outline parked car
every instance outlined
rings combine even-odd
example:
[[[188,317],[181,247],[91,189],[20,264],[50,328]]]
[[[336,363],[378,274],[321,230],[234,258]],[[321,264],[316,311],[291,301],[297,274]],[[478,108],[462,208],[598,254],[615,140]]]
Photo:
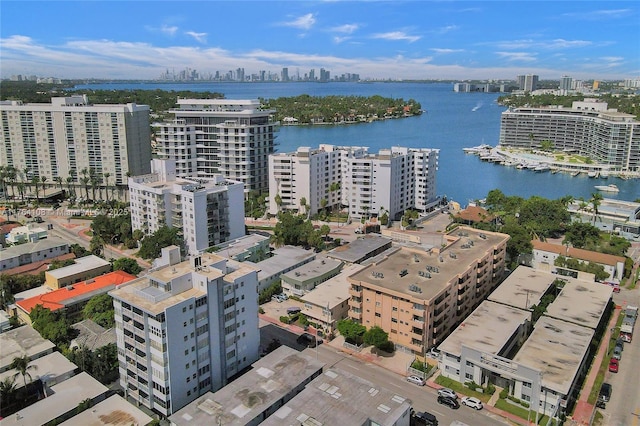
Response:
[[[413,383],[419,386],[424,386],[426,383],[426,381],[422,378],[418,376],[414,375],[410,375],[412,376],[408,376],[406,379],[408,382]]]
[[[438,359],[439,359],[440,355],[440,351],[435,347],[433,347],[427,352],[427,356],[431,358]]]
[[[411,424],[415,424],[417,426],[438,426],[438,421],[435,415],[427,412],[418,412],[413,414],[413,418],[414,422]]]
[[[599,400],[603,401],[604,402],[608,402],[610,399],[612,391],[612,387],[611,385],[607,383],[603,383],[600,390],[599,396]]]
[[[469,407],[473,408],[477,410],[481,410],[483,407],[483,403],[478,398],[472,397],[465,397],[461,399],[461,403]]]
[[[457,400],[458,396],[452,389],[448,388],[442,388],[438,390],[438,395],[440,396],[452,398]]]
[[[293,315],[297,314],[301,312],[301,308],[297,307],[290,307],[288,308],[287,309],[287,314],[289,315]]]
[[[621,359],[622,349],[620,346],[616,346],[613,351],[612,358],[619,360]]]
[[[452,409],[457,409],[461,406],[460,405],[457,400],[449,397],[439,395],[436,401],[440,404],[445,405]]]
[[[617,373],[619,369],[619,360],[614,358],[611,358],[610,360],[609,367],[610,368],[608,368],[610,372]]]
[[[306,345],[311,348],[313,348],[318,344],[322,343],[322,340],[317,338],[309,333],[303,333],[297,338],[297,342],[300,344]]]

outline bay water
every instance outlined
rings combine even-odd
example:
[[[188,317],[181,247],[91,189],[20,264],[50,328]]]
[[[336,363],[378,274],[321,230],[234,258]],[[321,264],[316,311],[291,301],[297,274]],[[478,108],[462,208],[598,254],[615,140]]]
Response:
[[[230,99],[247,99],[289,97],[304,94],[315,96],[339,95],[370,96],[377,95],[394,98],[413,99],[419,102],[425,111],[422,116],[346,125],[282,126],[276,139],[278,152],[291,152],[302,146],[317,147],[322,143],[343,146],[367,146],[370,153],[377,153],[380,149],[395,146],[440,149],[437,177],[437,194],[458,202],[464,207],[471,201],[485,198],[489,190],[498,189],[507,195],[528,198],[535,195],[550,199],[571,196],[588,200],[596,192],[595,185],[616,184],[620,191],[616,193],[603,193],[604,197],[631,201],[640,198],[640,180],[633,180],[589,178],[582,175],[574,177],[564,173],[536,172],[481,161],[477,156],[464,153],[463,148],[483,144],[498,145],[501,114],[506,108],[497,104],[498,93],[457,93],[453,91],[453,83],[391,82],[353,83],[312,83],[308,82],[282,83],[118,83],[78,85],[77,89],[133,90],[156,89],[178,91],[182,90],[218,92]]]

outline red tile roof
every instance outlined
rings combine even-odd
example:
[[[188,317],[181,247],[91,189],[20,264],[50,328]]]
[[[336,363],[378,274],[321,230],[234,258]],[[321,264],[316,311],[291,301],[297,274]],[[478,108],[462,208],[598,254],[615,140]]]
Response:
[[[460,211],[456,216],[456,217],[466,221],[473,222],[491,222],[495,217],[485,209],[481,207],[475,206],[469,206],[465,209]]]
[[[83,295],[87,296],[92,292],[112,286],[117,286],[137,278],[136,277],[123,271],[118,270],[83,282],[76,283],[60,289],[27,299],[22,300],[16,303],[21,309],[28,313],[38,304],[53,311],[66,307],[68,301],[80,299]]]
[[[537,240],[532,240],[533,249],[552,253],[585,261],[588,261],[604,265],[616,266],[620,262],[624,263],[625,259],[624,257],[607,254],[571,247],[544,242]]]
[[[43,260],[35,262],[4,270],[0,273],[10,275],[15,275],[24,274],[35,275],[48,269],[48,265],[52,263],[55,260],[61,261],[71,259],[75,259],[75,253],[68,253],[56,257]]]

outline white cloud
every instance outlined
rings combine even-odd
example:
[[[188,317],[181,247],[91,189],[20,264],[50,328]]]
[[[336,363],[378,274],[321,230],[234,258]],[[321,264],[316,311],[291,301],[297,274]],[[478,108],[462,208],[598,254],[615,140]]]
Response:
[[[421,36],[413,36],[409,35],[402,31],[397,31],[393,32],[390,32],[374,34],[371,38],[377,39],[394,40],[398,40],[407,41],[412,43],[421,39]]]
[[[313,13],[308,13],[308,14],[298,17],[290,21],[280,23],[280,25],[285,26],[306,30],[308,30],[312,28],[316,21]]]
[[[346,24],[339,26],[330,28],[330,31],[333,32],[348,34],[351,34],[360,28],[358,24]]]
[[[173,26],[163,25],[160,30],[164,33],[171,36],[176,35],[174,34],[178,31],[178,27],[177,26]]]
[[[575,12],[571,12],[563,14],[562,16],[567,17],[585,20],[593,20],[614,19],[621,18],[633,13],[633,9],[604,9],[606,10],[585,11]]]
[[[184,33],[192,37],[197,41],[204,44],[205,42],[206,44],[206,39],[207,33],[199,33],[191,31],[188,31]]]
[[[343,42],[348,40],[352,38],[351,37],[347,37],[335,36],[333,38],[334,43],[338,44],[343,43]]]
[[[579,47],[585,47],[594,45],[593,41],[583,40],[568,40],[562,39],[544,40],[522,39],[520,40],[516,40],[500,41],[492,43],[481,43],[483,44],[492,45],[498,48],[507,50],[516,49],[573,49]]]
[[[531,62],[536,60],[535,54],[530,53],[526,52],[495,52],[498,56],[505,59],[509,61],[514,61]]]
[[[434,51],[434,52],[442,54],[455,53],[463,52],[466,50],[462,49],[456,49],[438,48],[431,48],[430,50]]]
[[[459,29],[459,26],[455,25],[450,25],[446,26],[435,29],[435,32],[439,34],[445,34],[455,30]]]

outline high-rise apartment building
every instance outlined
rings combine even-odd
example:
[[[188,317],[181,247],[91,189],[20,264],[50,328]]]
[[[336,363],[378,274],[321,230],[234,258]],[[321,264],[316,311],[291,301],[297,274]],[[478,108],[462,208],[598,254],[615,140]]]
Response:
[[[562,94],[566,94],[570,91],[572,90],[572,77],[566,76],[562,76],[560,80],[559,90],[560,90]]]
[[[141,230],[146,234],[152,234],[163,226],[178,228],[183,236],[185,248],[190,254],[197,254],[216,244],[235,239],[245,235],[244,218],[244,206],[243,183],[226,179],[219,174],[209,178],[180,178],[176,176],[175,161],[155,159],[152,162],[152,173],[129,178],[130,205],[132,228]]]
[[[2,129],[0,136],[0,166],[13,166],[24,179],[28,180],[34,177],[47,178],[49,183],[70,177],[73,184],[80,185],[84,169],[88,177],[90,173],[99,178],[103,185],[127,185],[127,176],[148,173],[151,154],[149,123],[149,106],[132,103],[119,105],[90,105],[86,95],[76,95],[68,97],[53,97],[50,104],[38,103],[23,103],[19,101],[0,101],[0,125]]]
[[[367,327],[379,326],[389,334],[389,340],[422,356],[425,351],[443,341],[450,332],[485,299],[504,277],[508,235],[482,231],[465,227],[460,227],[443,236],[442,244],[427,251],[404,247],[348,277],[350,284],[349,317]]]
[[[256,190],[266,192],[268,188],[268,156],[275,151],[274,142],[278,124],[272,117],[275,111],[261,109],[259,100],[201,99],[178,99],[179,107],[170,111],[175,114],[175,122],[159,124],[159,136],[156,142],[158,151],[166,158],[175,158],[178,162],[179,175],[186,174],[186,170],[194,166],[192,159],[196,159],[196,171],[189,176],[208,178],[218,174],[228,179],[244,183],[245,192]]]
[[[537,84],[539,79],[538,75],[529,74],[527,75],[518,75],[517,79],[519,90],[531,92],[537,89]]]
[[[293,153],[270,155],[269,210],[272,215],[284,210],[316,214],[321,208],[348,206],[349,215],[355,219],[388,213],[391,218],[396,218],[409,208],[425,211],[436,201],[436,173],[438,165],[439,150],[396,147],[380,150],[378,154],[368,154],[366,147],[341,147],[330,145],[322,145],[317,149],[302,147]],[[304,197],[306,208],[300,204]]]
[[[596,163],[609,166],[609,171],[640,172],[640,124],[633,115],[607,109],[607,104],[593,99],[586,99],[582,101],[573,103],[571,108],[554,107],[512,108],[502,113],[499,145],[503,147],[513,147],[531,149],[540,149],[542,141],[551,141],[555,150],[572,152],[589,157]]]
[[[145,276],[129,282],[110,292],[114,303],[120,382],[127,395],[138,403],[164,416],[168,416],[209,391],[216,391],[228,383],[229,379],[257,360],[260,341],[257,310],[257,271],[249,266],[208,253],[180,263],[178,253],[170,257],[178,260],[154,270]]]

